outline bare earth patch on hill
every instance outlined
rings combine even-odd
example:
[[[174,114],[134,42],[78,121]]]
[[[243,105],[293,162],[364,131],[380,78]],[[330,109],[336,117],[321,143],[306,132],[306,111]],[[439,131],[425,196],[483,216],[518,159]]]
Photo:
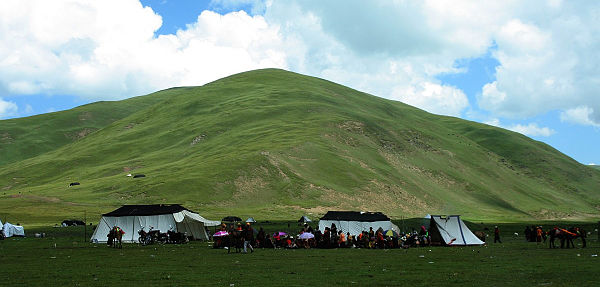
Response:
[[[7,144],[11,144],[13,141],[13,139],[9,133],[4,133],[0,134],[0,143]]]
[[[256,195],[267,186],[267,182],[263,178],[259,176],[254,177],[244,176],[240,176],[235,179],[233,183],[236,187],[236,191],[233,196],[234,199],[240,199],[257,196]]]
[[[66,137],[73,140],[77,140],[83,138],[88,135],[92,133],[98,129],[88,128],[84,128],[84,129],[74,132],[66,133],[64,134],[65,136]]]

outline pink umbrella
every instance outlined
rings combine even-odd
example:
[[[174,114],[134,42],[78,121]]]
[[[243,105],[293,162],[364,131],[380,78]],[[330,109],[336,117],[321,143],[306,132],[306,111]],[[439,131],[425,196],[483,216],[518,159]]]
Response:
[[[300,240],[301,239],[310,239],[315,237],[314,234],[306,232],[299,235]]]
[[[213,236],[214,237],[221,237],[229,235],[230,234],[226,231],[220,231],[216,232]]]
[[[276,237],[287,236],[287,233],[283,232],[279,231],[281,232],[275,232],[273,235],[273,237]]]

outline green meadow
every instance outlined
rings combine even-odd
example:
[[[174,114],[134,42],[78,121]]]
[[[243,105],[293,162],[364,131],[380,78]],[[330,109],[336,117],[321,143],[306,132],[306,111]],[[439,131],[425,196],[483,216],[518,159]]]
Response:
[[[114,249],[102,244],[93,244],[84,239],[83,226],[62,228],[42,227],[26,230],[28,237],[0,240],[0,275],[3,279],[3,286],[184,286],[415,286],[597,286],[600,246],[594,229],[599,225],[590,223],[563,223],[543,222],[544,226],[577,224],[592,232],[588,239],[588,247],[583,249],[577,239],[575,249],[548,249],[547,245],[525,242],[522,233],[526,223],[500,225],[503,244],[489,243],[485,246],[469,247],[429,247],[381,250],[353,249],[258,249],[252,254],[230,253],[222,249],[212,249],[209,242],[193,242],[179,245],[159,244],[144,246],[133,244],[124,244],[122,249]],[[257,223],[255,227],[263,226],[268,232],[280,230],[291,231],[300,228],[294,223],[288,225],[282,221],[273,223]],[[419,220],[410,220],[406,222],[394,222],[405,229],[418,228]],[[493,228],[494,223],[475,224],[468,223],[471,229]],[[34,232],[46,232],[45,238],[33,238]],[[514,231],[522,234],[516,238]],[[88,241],[90,233],[87,229]]]

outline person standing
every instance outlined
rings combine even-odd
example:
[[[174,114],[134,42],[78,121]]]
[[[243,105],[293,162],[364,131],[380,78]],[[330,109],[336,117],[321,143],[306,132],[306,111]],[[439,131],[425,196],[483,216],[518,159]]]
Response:
[[[265,248],[266,233],[264,231],[263,227],[260,227],[259,231],[256,238],[257,244],[257,248]]]
[[[549,248],[556,248],[555,241],[556,237],[558,237],[559,231],[558,227],[554,227],[552,230],[548,231],[549,241]]]
[[[332,222],[330,232],[331,240],[331,242],[330,243],[332,247],[334,247],[338,246],[338,231],[336,226],[334,222],[333,224]]]
[[[331,241],[331,232],[329,227],[325,227],[325,229],[323,233],[322,240],[322,244],[323,248],[330,248],[331,244],[330,239]]]
[[[542,237],[543,231],[541,227],[542,226],[538,226],[535,231],[536,233],[536,243],[539,244],[542,242]]]
[[[587,244],[586,243],[586,237],[587,235],[585,230],[578,228],[576,228],[576,232],[581,239],[582,241],[582,248],[586,248]]]
[[[338,247],[342,248],[346,247],[346,236],[341,229],[339,232],[338,230]]]
[[[254,240],[254,233],[252,228],[249,222],[246,224],[246,228],[242,231],[243,241],[244,239],[243,248],[243,253],[247,253],[247,247],[249,247],[251,251],[252,252],[253,252],[253,248],[252,243]]]
[[[500,239],[500,234],[498,226],[495,226],[494,233],[494,243],[499,242],[497,243],[502,243]]]

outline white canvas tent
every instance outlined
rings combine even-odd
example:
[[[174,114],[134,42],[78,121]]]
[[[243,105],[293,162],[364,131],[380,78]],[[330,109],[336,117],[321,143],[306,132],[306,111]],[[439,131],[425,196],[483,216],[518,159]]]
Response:
[[[345,233],[350,232],[351,235],[357,235],[364,231],[368,231],[372,227],[375,231],[381,227],[384,231],[390,229],[398,233],[400,232],[399,227],[392,223],[388,217],[382,213],[378,212],[368,212],[346,211],[329,211],[319,220],[319,228],[322,232],[327,227],[331,227],[332,223],[336,225],[338,231],[342,230]]]
[[[430,228],[429,233],[431,237],[432,244],[436,244],[448,246],[482,245],[485,243],[476,237],[460,218],[460,216],[456,215],[443,216],[437,215],[431,215]]]
[[[21,236],[25,236],[24,230],[23,226],[14,225],[7,222],[2,225],[2,232],[4,236],[4,237]]]
[[[214,221],[208,220],[197,214],[177,204],[160,204],[158,205],[125,205],[118,209],[103,215],[91,238],[91,242],[107,242],[107,235],[113,226],[117,226],[124,230],[123,242],[138,242],[138,231],[142,229],[149,231],[150,227],[163,233],[172,230],[178,232],[183,232],[197,240],[207,240],[209,237],[204,227],[220,225],[220,221]]]
[[[302,216],[298,221],[298,222],[303,223],[309,223],[313,221],[311,220],[306,216]]]

